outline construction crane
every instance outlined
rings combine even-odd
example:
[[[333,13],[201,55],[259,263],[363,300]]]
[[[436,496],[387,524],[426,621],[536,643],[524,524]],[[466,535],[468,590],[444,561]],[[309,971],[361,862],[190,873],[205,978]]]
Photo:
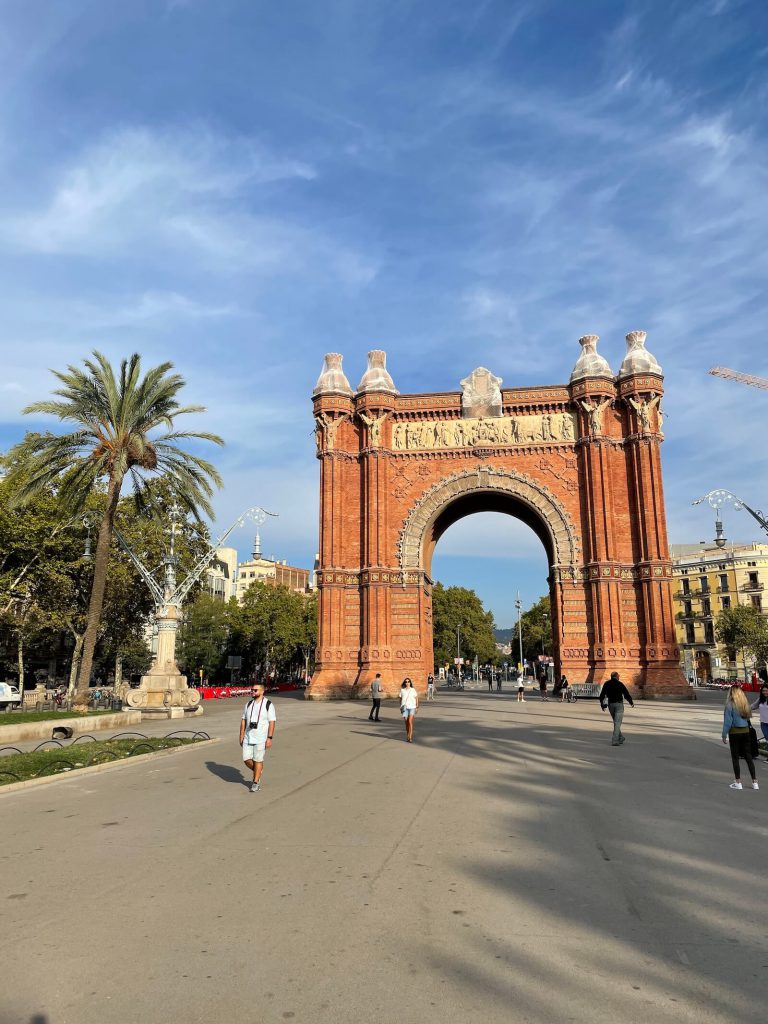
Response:
[[[711,375],[738,382],[758,388],[768,390],[768,379],[763,377],[748,374],[724,367],[714,367],[708,371]]]

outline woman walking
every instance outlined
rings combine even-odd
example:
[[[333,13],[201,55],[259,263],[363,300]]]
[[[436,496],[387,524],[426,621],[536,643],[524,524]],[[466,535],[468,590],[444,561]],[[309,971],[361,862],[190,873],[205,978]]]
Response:
[[[751,710],[758,710],[761,730],[766,741],[768,741],[768,684],[763,683],[760,688],[759,698],[751,705]],[[764,759],[768,761],[768,756]]]
[[[569,683],[565,674],[562,674],[560,682],[560,688],[561,702],[567,701]]]
[[[753,790],[759,789],[756,777],[754,762],[752,757],[749,731],[751,712],[749,703],[740,685],[731,685],[725,705],[722,735],[723,744],[729,743],[734,773],[734,782],[730,783],[730,788],[738,790],[743,789],[740,777],[740,757],[745,760],[751,777]]]
[[[415,714],[419,704],[418,693],[409,677],[406,677],[403,682],[403,686],[401,690],[401,712],[404,718],[407,742],[413,742],[413,727]]]

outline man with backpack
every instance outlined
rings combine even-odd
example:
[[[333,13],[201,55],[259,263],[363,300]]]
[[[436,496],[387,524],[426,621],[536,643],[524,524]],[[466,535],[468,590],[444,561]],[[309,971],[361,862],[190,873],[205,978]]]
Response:
[[[265,697],[264,683],[254,683],[252,690],[252,698],[246,706],[241,720],[239,741],[243,750],[243,759],[246,766],[253,771],[253,782],[250,788],[251,794],[259,791],[266,749],[272,745],[276,724],[276,713],[273,703]]]

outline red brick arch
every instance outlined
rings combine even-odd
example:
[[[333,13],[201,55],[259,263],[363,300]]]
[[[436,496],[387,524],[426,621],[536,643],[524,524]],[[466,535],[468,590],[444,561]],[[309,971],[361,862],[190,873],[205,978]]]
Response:
[[[648,696],[687,693],[675,644],[671,595],[672,575],[666,535],[660,454],[663,437],[658,406],[664,389],[661,372],[653,357],[650,369],[626,359],[618,378],[600,368],[591,336],[581,341],[599,373],[575,372],[569,385],[506,389],[487,371],[476,371],[482,384],[490,380],[487,404],[482,404],[463,380],[464,392],[399,395],[385,367],[383,352],[370,353],[368,370],[354,394],[341,369],[341,356],[329,355],[313,397],[321,475],[320,554],[318,577],[320,614],[316,672],[307,696],[314,699],[367,696],[373,676],[380,671],[387,691],[394,693],[407,673],[422,689],[433,668],[430,558],[440,535],[454,522],[479,510],[497,510],[523,519],[542,540],[549,562],[556,668],[575,682],[600,680],[613,668]],[[636,335],[628,335],[631,352],[647,356]]]

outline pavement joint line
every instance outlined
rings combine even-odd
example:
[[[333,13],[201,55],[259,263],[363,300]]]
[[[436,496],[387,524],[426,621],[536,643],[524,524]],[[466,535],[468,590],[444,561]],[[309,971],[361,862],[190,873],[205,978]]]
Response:
[[[25,780],[0,787],[0,797],[48,783],[61,782],[88,775],[107,771],[113,768],[117,769],[126,765],[141,763],[203,746],[220,742],[219,736],[205,740],[199,740],[192,743],[170,748],[161,749],[150,753],[128,757],[98,765],[94,765],[83,768],[34,779]]]
[[[374,885],[378,880],[390,861],[404,841],[414,822],[421,812],[441,782],[457,755],[453,753],[450,758],[406,825],[404,830],[396,841],[388,854],[371,878],[371,885]]]

